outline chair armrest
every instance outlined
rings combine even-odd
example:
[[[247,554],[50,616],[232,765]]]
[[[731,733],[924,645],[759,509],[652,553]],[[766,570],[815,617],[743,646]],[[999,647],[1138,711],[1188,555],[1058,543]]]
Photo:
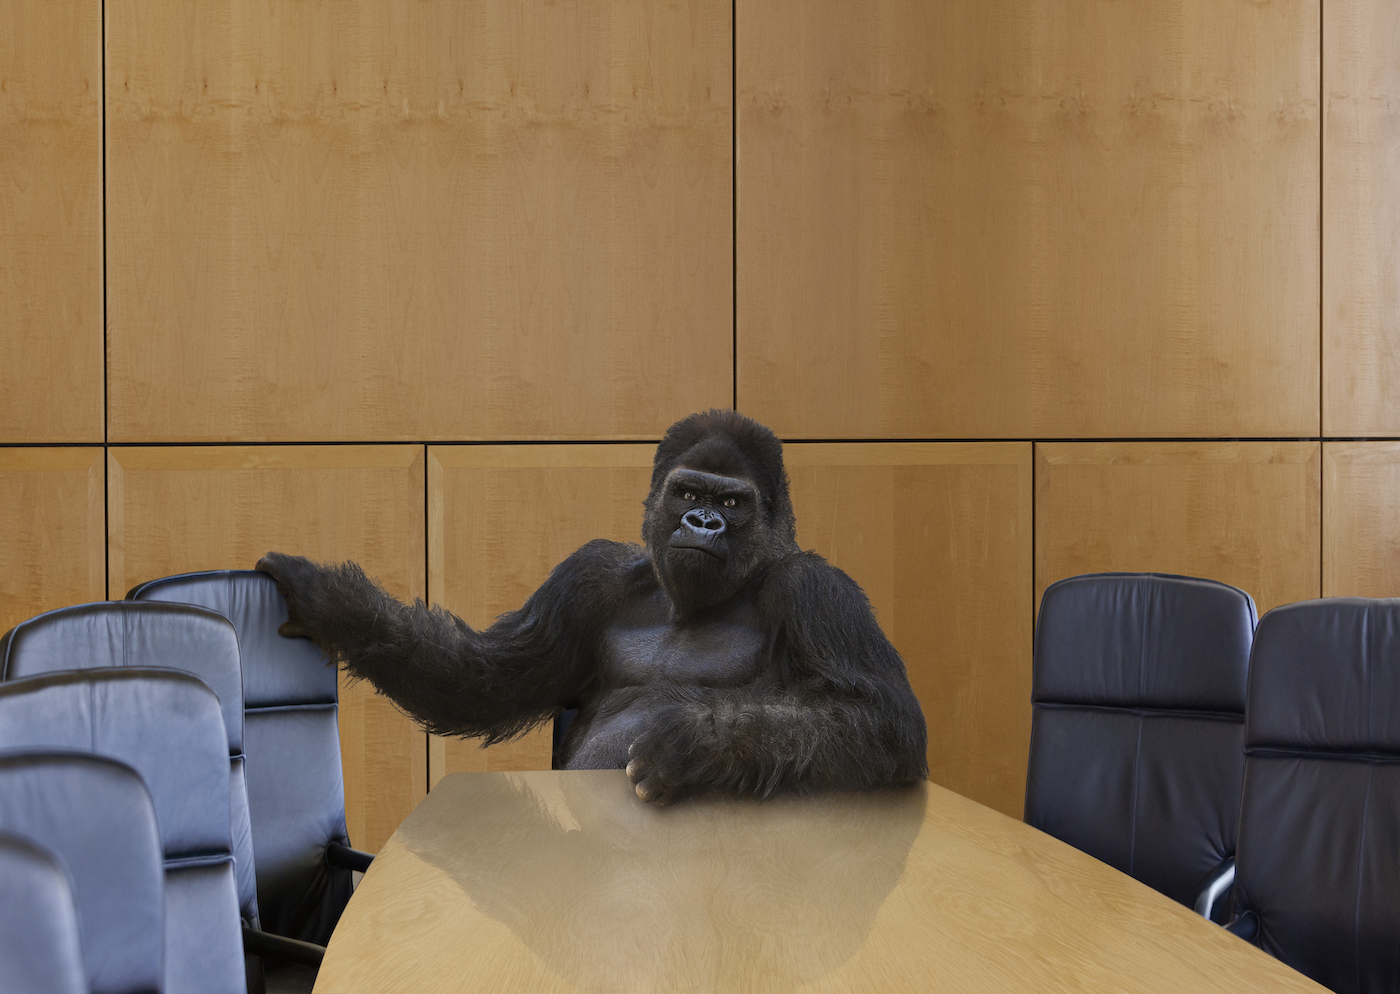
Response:
[[[1259,930],[1259,918],[1253,911],[1246,911],[1224,926],[1227,931],[1243,939],[1252,942],[1257,938]]]
[[[373,855],[336,843],[330,843],[326,851],[326,859],[330,866],[364,873],[368,870],[373,860]]]
[[[1232,857],[1225,861],[1217,871],[1208,879],[1197,897],[1194,908],[1196,912],[1206,919],[1211,920],[1224,897],[1228,894],[1234,882],[1236,870],[1236,860]]]
[[[253,929],[245,925],[242,930],[244,952],[252,955],[276,957],[319,967],[325,954],[325,947],[316,944]]]

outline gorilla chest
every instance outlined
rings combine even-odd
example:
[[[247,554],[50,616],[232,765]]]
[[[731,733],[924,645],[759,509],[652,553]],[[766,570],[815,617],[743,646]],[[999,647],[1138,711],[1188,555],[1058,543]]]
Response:
[[[639,686],[661,682],[718,687],[741,686],[750,682],[759,674],[766,640],[761,630],[735,620],[715,620],[681,627],[665,622],[622,624],[611,626],[604,634],[602,669],[605,684],[614,687]]]

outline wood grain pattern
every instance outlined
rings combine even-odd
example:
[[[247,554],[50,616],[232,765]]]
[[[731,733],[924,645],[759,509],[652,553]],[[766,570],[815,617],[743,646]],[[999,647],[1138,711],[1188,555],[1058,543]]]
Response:
[[[0,442],[103,442],[103,267],[101,123],[102,0],[7,0],[0,8]]]
[[[730,3],[726,0],[529,0],[504,5],[487,0],[354,0],[340,4],[239,0],[203,7],[152,0],[114,0],[107,6],[112,440],[358,440],[655,437],[680,415],[731,401],[732,303]]]
[[[930,780],[1015,817],[1022,814],[1029,742],[1032,614],[1032,456],[1030,443],[905,443],[789,444],[785,449],[798,525],[798,540],[850,574],[866,591],[883,629],[902,655],[928,722]]]
[[[387,844],[351,900],[329,944],[315,987],[316,992],[515,991],[804,991],[1109,992],[1132,994],[1222,989],[1243,992],[1321,992],[1325,989],[1148,887],[1039,831],[934,785],[759,803],[711,799],[659,810],[638,800],[620,770],[457,774],[441,782]]]
[[[1320,596],[1321,542],[1321,454],[1318,442],[1145,442],[1141,443],[1040,443],[1036,445],[1036,605],[1048,584],[1068,576],[1101,571],[1152,571],[1208,578],[1237,586],[1252,595],[1261,614],[1277,605]]]
[[[356,560],[395,596],[409,598],[425,596],[424,450],[422,446],[113,447],[109,451],[110,590],[118,597],[138,582],[185,571],[251,567],[262,554],[272,549],[306,555],[320,561]],[[427,791],[425,734],[368,684],[349,684],[341,675],[339,719],[349,835],[354,846],[374,852]]]
[[[1400,22],[1395,5],[1378,0],[1325,3],[1324,7],[1323,256],[1323,427],[1328,435],[1400,435],[1400,396],[1393,387],[1400,375],[1400,158]]]
[[[103,502],[105,473],[101,448],[23,448],[0,448],[0,564],[0,633],[42,611],[106,598],[106,563]]]
[[[1323,442],[1323,597],[1400,597],[1400,484],[1400,442]]]
[[[498,446],[431,446],[428,453],[429,519],[429,588],[432,602],[447,607],[475,627],[487,627],[500,613],[520,607],[558,563],[592,538],[641,542],[642,502],[648,492],[654,447],[649,445],[506,445]],[[449,772],[495,770],[548,770],[551,764],[552,726],[545,726],[513,741],[482,750],[478,741],[430,737],[430,785]]]
[[[775,0],[738,6],[738,406],[789,438],[1292,436],[1318,433],[1319,0],[1283,4],[1228,0],[1165,0],[1144,4],[1026,0]]]

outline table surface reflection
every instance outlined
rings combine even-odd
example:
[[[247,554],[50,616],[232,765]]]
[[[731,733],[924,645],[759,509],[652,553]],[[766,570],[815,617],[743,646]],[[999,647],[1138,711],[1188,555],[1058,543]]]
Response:
[[[445,777],[391,837],[362,881],[331,940],[315,988],[317,992],[791,991],[914,990],[961,991],[1323,991],[1321,987],[1158,893],[1039,831],[934,785],[761,802],[706,798],[659,810],[638,800],[621,771],[544,771],[520,773],[460,773]]]

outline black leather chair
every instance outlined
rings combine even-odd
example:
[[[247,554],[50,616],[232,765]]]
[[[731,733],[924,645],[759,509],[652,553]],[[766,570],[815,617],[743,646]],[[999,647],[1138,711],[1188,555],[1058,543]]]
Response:
[[[1230,928],[1301,972],[1342,994],[1391,994],[1400,989],[1400,601],[1339,598],[1290,604],[1273,610],[1261,620],[1256,637],[1249,681],[1246,760],[1235,893],[1236,922]]]
[[[230,761],[230,798],[231,830],[242,920],[256,929],[259,923],[252,838],[245,777],[242,674],[237,636],[231,624],[219,614],[196,607],[104,601],[53,610],[26,620],[0,637],[0,682],[59,671],[116,667],[166,667],[193,673],[218,695],[226,731]]]
[[[132,668],[62,672],[0,684],[0,750],[83,750],[127,763],[144,779],[154,804],[165,867],[164,989],[171,992],[200,991],[209,994],[243,994],[245,975],[229,816],[229,771],[227,737],[218,697],[195,676],[173,670]]]
[[[282,637],[277,630],[287,617],[285,601],[272,578],[260,572],[225,570],[176,575],[144,583],[129,591],[128,600],[198,605],[229,619],[238,635],[243,667],[247,780],[261,922],[266,931],[322,945],[326,944],[352,892],[352,870],[367,870],[372,856],[350,849],[346,828],[338,721],[337,672],[309,640]]]
[[[130,994],[159,991],[163,984],[164,874],[156,817],[151,797],[141,777],[126,764],[87,753],[0,753],[0,831],[41,846],[50,854],[49,864],[30,858],[23,867],[17,845],[10,845],[10,860],[0,859],[0,991],[78,990]],[[35,883],[58,876],[64,893],[58,894],[50,882],[26,898],[19,893],[26,879]],[[75,954],[78,987],[73,984]]]
[[[1245,687],[1257,611],[1247,593],[1218,582],[1167,575],[1106,573],[1073,577],[1051,585],[1044,594],[1035,632],[1032,733],[1025,808],[1026,822],[1129,874],[1184,904],[1195,905],[1200,892],[1234,855],[1243,765]]]

